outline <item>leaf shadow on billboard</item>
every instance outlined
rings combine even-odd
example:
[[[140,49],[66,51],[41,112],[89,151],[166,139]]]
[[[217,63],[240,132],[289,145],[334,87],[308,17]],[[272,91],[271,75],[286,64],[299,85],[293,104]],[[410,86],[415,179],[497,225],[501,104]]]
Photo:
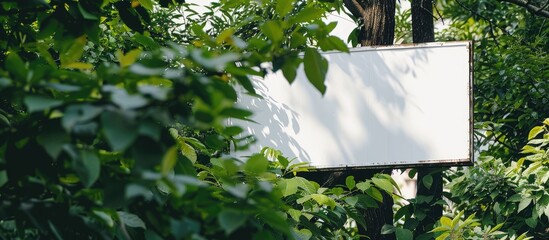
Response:
[[[282,74],[272,74],[265,78],[255,81],[257,92],[264,99],[241,95],[239,105],[254,112],[253,120],[257,122],[236,122],[257,137],[257,144],[249,150],[235,155],[242,156],[257,152],[265,146],[281,150],[284,155],[290,158],[296,157],[298,162],[309,162],[314,166],[320,168],[361,167],[416,164],[427,161],[462,158],[462,151],[453,155],[451,145],[457,141],[467,140],[467,134],[461,134],[459,129],[452,129],[454,125],[462,128],[464,124],[468,124],[468,116],[455,118],[465,111],[456,108],[469,103],[461,103],[464,96],[456,95],[460,100],[445,102],[452,97],[454,85],[445,80],[445,76],[452,73],[453,65],[445,65],[441,67],[440,63],[431,63],[449,56],[440,56],[429,47],[418,51],[400,51],[403,49],[387,49],[383,51],[367,51],[349,54],[339,53],[330,53],[324,54],[330,63],[327,79],[327,93],[323,96],[310,85],[302,72],[291,86],[283,78]]]

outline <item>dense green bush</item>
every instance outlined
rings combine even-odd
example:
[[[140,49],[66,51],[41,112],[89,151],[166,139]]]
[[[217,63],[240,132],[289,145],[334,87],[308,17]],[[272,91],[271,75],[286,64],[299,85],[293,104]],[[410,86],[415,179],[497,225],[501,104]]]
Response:
[[[326,24],[318,19],[338,5],[305,1],[256,2],[232,0],[214,4],[201,15],[193,11],[190,5],[169,1],[134,0],[88,1],[59,0],[39,1],[3,1],[0,5],[0,20],[5,23],[0,30],[0,125],[0,237],[10,239],[54,238],[59,239],[119,238],[174,239],[206,239],[357,238],[357,233],[349,225],[352,219],[363,225],[356,208],[376,207],[381,195],[380,191],[392,192],[394,183],[387,174],[357,183],[350,179],[346,189],[339,187],[327,189],[290,173],[307,170],[300,164],[294,165],[271,148],[245,159],[235,159],[225,154],[230,146],[243,149],[240,126],[226,126],[226,118],[247,119],[252,113],[234,106],[238,96],[233,87],[239,85],[254,95],[250,76],[263,76],[269,71],[282,70],[289,81],[293,81],[298,65],[305,64],[310,82],[323,93],[326,67],[317,49],[348,51],[343,41],[328,35],[336,24]],[[264,66],[271,61],[274,68]],[[223,12],[221,18],[213,12]]]

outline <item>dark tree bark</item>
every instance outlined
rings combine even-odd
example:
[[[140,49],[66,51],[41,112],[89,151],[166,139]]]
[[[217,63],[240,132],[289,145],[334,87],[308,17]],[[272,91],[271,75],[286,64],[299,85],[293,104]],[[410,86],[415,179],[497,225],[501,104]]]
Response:
[[[345,7],[358,19],[361,27],[358,39],[362,46],[388,45],[392,45],[394,40],[395,16],[396,0],[344,0]],[[383,193],[383,201],[378,208],[367,209],[362,212],[368,227],[365,229],[359,226],[359,234],[367,236],[368,239],[383,240],[391,240],[396,239],[394,234],[381,235],[382,226],[386,224],[393,225],[393,212],[392,207],[394,203],[391,195]],[[387,169],[383,170],[357,170],[330,172],[320,172],[306,173],[302,174],[308,179],[315,181],[324,186],[345,185],[345,179],[349,176],[354,176],[357,181],[368,179],[372,178],[376,173],[382,173],[391,174],[392,169]]]
[[[359,37],[359,41],[362,46],[387,45],[392,45],[394,40],[395,16],[395,7],[396,3],[395,0],[344,0],[345,7],[358,19],[361,26]]]
[[[434,42],[434,28],[433,11],[432,13],[433,5],[432,0],[417,0],[411,2],[412,20],[412,28],[413,42],[416,43]]]
[[[434,225],[442,215],[442,204],[432,204],[442,198],[443,183],[442,180],[442,172],[440,168],[419,168],[417,178],[417,195],[429,196],[433,196],[433,200],[429,203],[420,204],[416,207],[425,211],[427,216],[422,220],[416,228],[416,236],[427,233],[432,230]],[[412,18],[412,28],[413,42],[417,43],[434,42],[434,24],[433,5],[432,0],[415,0],[411,2]],[[423,180],[426,175],[431,175],[433,180],[432,184],[429,189],[423,184]]]

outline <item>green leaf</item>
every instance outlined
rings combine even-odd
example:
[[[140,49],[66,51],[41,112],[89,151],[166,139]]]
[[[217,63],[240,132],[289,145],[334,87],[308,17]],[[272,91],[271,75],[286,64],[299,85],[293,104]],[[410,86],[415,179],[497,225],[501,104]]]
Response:
[[[117,53],[117,57],[120,64],[120,67],[126,67],[131,65],[136,62],[142,51],[142,50],[138,48],[130,51],[125,54],[120,51],[120,49]]]
[[[273,43],[277,43],[281,41],[283,39],[284,35],[283,31],[279,24],[279,22],[275,21],[267,21],[261,26],[261,30],[267,37],[267,38],[271,39]]]
[[[103,112],[101,115],[101,123],[103,128],[103,132],[105,136],[107,141],[111,147],[115,151],[123,151],[133,143],[136,139],[138,135],[138,131],[136,131],[137,126],[133,120],[133,119],[124,114],[120,112]]]
[[[354,176],[348,176],[346,179],[345,183],[348,189],[351,190],[355,187],[356,183],[355,178],[354,180]]]
[[[440,218],[440,222],[442,226],[446,226],[451,228],[453,227],[452,223],[452,219],[449,218],[445,216],[443,216]]]
[[[401,228],[396,228],[395,235],[396,233],[396,239],[399,240],[413,240],[413,234],[410,230]]]
[[[248,216],[245,214],[241,212],[234,210],[223,210],[218,216],[218,220],[220,225],[223,229],[225,231],[226,235],[229,235],[241,226],[246,222]]]
[[[344,190],[343,188],[339,187],[335,187],[331,189],[332,194],[336,195],[337,196],[341,196],[343,194]]]
[[[160,45],[150,37],[144,35],[139,33],[138,33],[134,35],[134,39],[135,41],[143,46],[153,50],[156,49],[160,48]]]
[[[335,36],[329,36],[327,37],[319,40],[319,45],[323,51],[336,50],[343,52],[349,52],[349,50],[345,42],[339,38]]]
[[[114,221],[111,215],[104,211],[98,210],[92,210],[93,214],[102,222],[109,227],[113,227],[114,225]]]
[[[261,154],[254,154],[247,160],[244,166],[244,171],[249,174],[254,175],[256,175],[264,172],[268,169],[269,161]]]
[[[431,188],[433,182],[433,178],[432,175],[427,175],[423,177],[422,180],[423,185],[428,189],[432,189]]]
[[[299,221],[300,216],[301,218],[302,212],[300,210],[296,210],[296,209],[291,208],[287,210],[288,213],[291,217],[293,219],[296,221]]]
[[[360,182],[356,184],[356,187],[360,190],[364,192],[365,191],[371,187],[371,183],[368,181],[366,182]]]
[[[281,68],[283,75],[290,85],[295,79],[297,75],[297,71],[299,66],[301,63],[301,59],[297,57],[293,58],[289,57],[285,59],[283,64]]]
[[[320,91],[323,96],[326,90],[325,79],[328,68],[328,63],[326,59],[324,59],[316,49],[306,48],[304,56],[304,70],[306,75],[308,79],[313,85],[316,89]]]
[[[136,228],[141,228],[146,229],[146,226],[143,220],[137,216],[137,215],[121,211],[118,211],[117,213],[120,220],[123,224],[129,227]]]
[[[173,146],[169,148],[164,155],[161,164],[161,172],[164,176],[165,175],[171,172],[176,164],[177,162],[177,147],[175,146]]]
[[[411,205],[407,205],[403,206],[395,212],[394,217],[395,222],[404,216],[406,216],[410,214],[410,211]]]
[[[527,219],[525,219],[525,222],[530,228],[535,229],[538,224],[538,218],[536,217],[531,217]]]
[[[293,194],[297,193],[298,185],[299,182],[294,178],[289,178],[291,179],[281,179],[279,183],[282,191],[283,196],[286,197]]]
[[[311,194],[311,198],[316,201],[319,205],[324,205],[328,206],[333,209],[336,205],[335,200],[323,194]]]
[[[416,176],[417,172],[417,169],[413,168],[414,169],[410,169],[408,173],[408,177],[412,179]]]
[[[18,54],[14,52],[10,52],[8,56],[6,57],[5,62],[5,66],[6,70],[21,80],[27,80],[27,68],[25,64]]]
[[[6,116],[0,112],[0,122],[1,122],[6,125],[6,126],[11,127],[11,124],[8,118],[6,117],[8,116]]]
[[[302,177],[294,177],[294,178],[298,183],[298,187],[302,189],[307,193],[309,194],[314,193],[316,193],[319,188],[319,185],[314,182],[308,180]]]
[[[237,197],[242,199],[246,198],[249,190],[250,190],[247,184],[238,184],[234,186],[224,186],[224,189],[228,192]]]
[[[359,194],[357,195],[358,201],[356,205],[356,207],[364,209],[371,208],[377,208],[378,206],[378,202],[379,202],[383,201],[381,193],[375,188],[371,188],[367,191],[365,192],[368,194]],[[376,195],[376,199],[367,193],[372,191],[377,191],[377,193],[372,195]]]
[[[80,179],[82,183],[85,187],[89,187],[93,185],[100,175],[100,164],[101,166],[100,160],[95,152],[90,150],[80,150],[80,156],[74,159],[73,160],[72,167]]]
[[[63,65],[63,68],[70,69],[87,70],[93,69],[93,65],[89,63],[77,62],[71,62],[73,63],[68,63]]]
[[[307,7],[298,13],[293,17],[291,19],[292,22],[296,23],[307,22],[321,18],[325,12],[326,11],[318,7],[310,6],[312,7]]]
[[[309,240],[312,236],[313,235],[311,231],[305,228],[300,230],[294,229],[294,231],[292,233],[293,237],[297,240]]]
[[[61,122],[63,127],[67,132],[71,132],[74,126],[79,123],[83,123],[92,119],[98,116],[103,110],[103,108],[94,106],[89,104],[78,104],[76,105],[71,105],[67,107],[65,111]]]
[[[33,112],[41,111],[55,107],[59,106],[63,104],[63,101],[59,100],[52,99],[48,97],[36,95],[29,95],[24,98],[24,102],[27,107],[28,111],[32,113]]]
[[[517,212],[519,213],[527,207],[529,206],[532,201],[532,198],[528,197],[524,198],[520,201],[520,202],[518,206]]]
[[[127,91],[121,89],[119,90],[112,91],[111,100],[123,109],[133,109],[143,107],[147,105],[148,104],[148,100],[144,97],[141,95],[135,94],[131,95],[127,93]]]
[[[43,146],[46,151],[53,159],[57,159],[62,150],[65,143],[69,142],[69,137],[62,131],[51,128],[47,128],[44,133],[40,134],[37,138],[37,141]]]
[[[344,200],[347,204],[354,207],[357,203],[359,199],[357,198],[359,197],[353,196],[347,196],[349,197],[345,197]]]
[[[65,49],[61,52],[59,57],[61,62],[61,67],[65,67],[70,64],[75,62],[79,62],[79,61],[82,56],[84,52],[84,46],[85,48],[87,42],[87,38],[85,36],[81,36],[77,38],[74,38],[67,49]]]
[[[186,143],[182,143],[181,145],[180,143],[180,148],[181,154],[191,161],[194,164],[197,160],[197,154],[194,148],[190,145]]]
[[[347,215],[351,218],[356,222],[358,226],[362,226],[365,230],[367,226],[364,216],[354,207],[350,207],[344,206],[344,208],[346,211]]]
[[[118,11],[119,15],[122,20],[124,24],[134,31],[135,31],[139,33],[143,33],[144,29],[144,27],[139,16],[139,15],[135,9],[131,7],[130,2],[126,1],[119,1],[114,4],[114,5]]]
[[[530,140],[537,136],[540,133],[544,131],[544,126],[537,126],[533,128],[532,128],[529,133],[528,136],[528,140]]]
[[[0,187],[1,187],[6,184],[9,180],[8,178],[7,171],[3,170],[1,170],[0,173]]]
[[[140,5],[149,11],[152,11],[153,9],[153,4],[152,0],[139,0]]]
[[[437,227],[431,230],[430,232],[442,232],[450,230],[450,229],[452,229],[447,226],[440,226],[438,227]]]
[[[294,4],[295,0],[278,0],[275,9],[279,16],[283,17],[287,15],[294,7]]]
[[[383,200],[383,196],[379,190],[375,188],[371,188],[371,187],[367,189],[366,189],[365,193],[374,199],[379,202],[382,202]]]
[[[227,108],[222,110],[220,113],[222,115],[228,117],[240,119],[244,120],[248,120],[248,116],[249,117],[253,114],[251,111],[243,109],[231,107],[232,108]]]
[[[446,232],[442,234],[435,239],[436,240],[446,240],[449,235],[450,237],[450,233],[448,232]]]
[[[386,224],[382,226],[381,233],[382,235],[391,234],[395,232],[397,228],[392,225]]]
[[[506,200],[509,202],[518,202],[522,199],[522,195],[518,193],[516,194],[515,194],[508,198],[510,199]]]
[[[290,162],[287,158],[281,155],[280,154],[277,158],[278,161],[285,170],[288,166]]]
[[[373,179],[372,177],[372,181],[374,185],[390,194],[393,193],[394,190],[393,185],[390,180],[374,177]]]
[[[124,197],[128,200],[135,197],[139,197],[141,196],[145,198],[146,199],[150,199],[153,195],[152,191],[145,187],[141,185],[137,184],[130,184],[126,186]]]
[[[89,20],[98,20],[99,18],[93,14],[91,13],[82,6],[81,3],[78,3],[78,8],[83,18]]]
[[[12,85],[12,80],[8,78],[0,77],[0,88],[8,87]]]

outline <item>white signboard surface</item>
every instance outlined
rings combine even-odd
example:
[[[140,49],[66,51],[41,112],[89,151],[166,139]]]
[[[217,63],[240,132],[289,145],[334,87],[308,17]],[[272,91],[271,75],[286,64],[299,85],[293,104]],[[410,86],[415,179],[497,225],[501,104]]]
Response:
[[[240,94],[239,106],[254,111],[253,122],[233,121],[256,136],[257,142],[246,152],[236,152],[236,156],[247,156],[266,146],[280,150],[288,158],[296,158],[295,162],[309,162],[312,166],[320,169],[423,165],[441,164],[451,165],[472,163],[471,131],[472,115],[471,111],[472,89],[471,42],[451,42],[413,45],[352,49],[350,54],[333,52],[323,53],[330,63],[326,79],[327,91],[323,97],[309,82],[301,68],[293,85],[289,85],[280,72],[256,81],[257,92],[265,98],[261,99]]]

